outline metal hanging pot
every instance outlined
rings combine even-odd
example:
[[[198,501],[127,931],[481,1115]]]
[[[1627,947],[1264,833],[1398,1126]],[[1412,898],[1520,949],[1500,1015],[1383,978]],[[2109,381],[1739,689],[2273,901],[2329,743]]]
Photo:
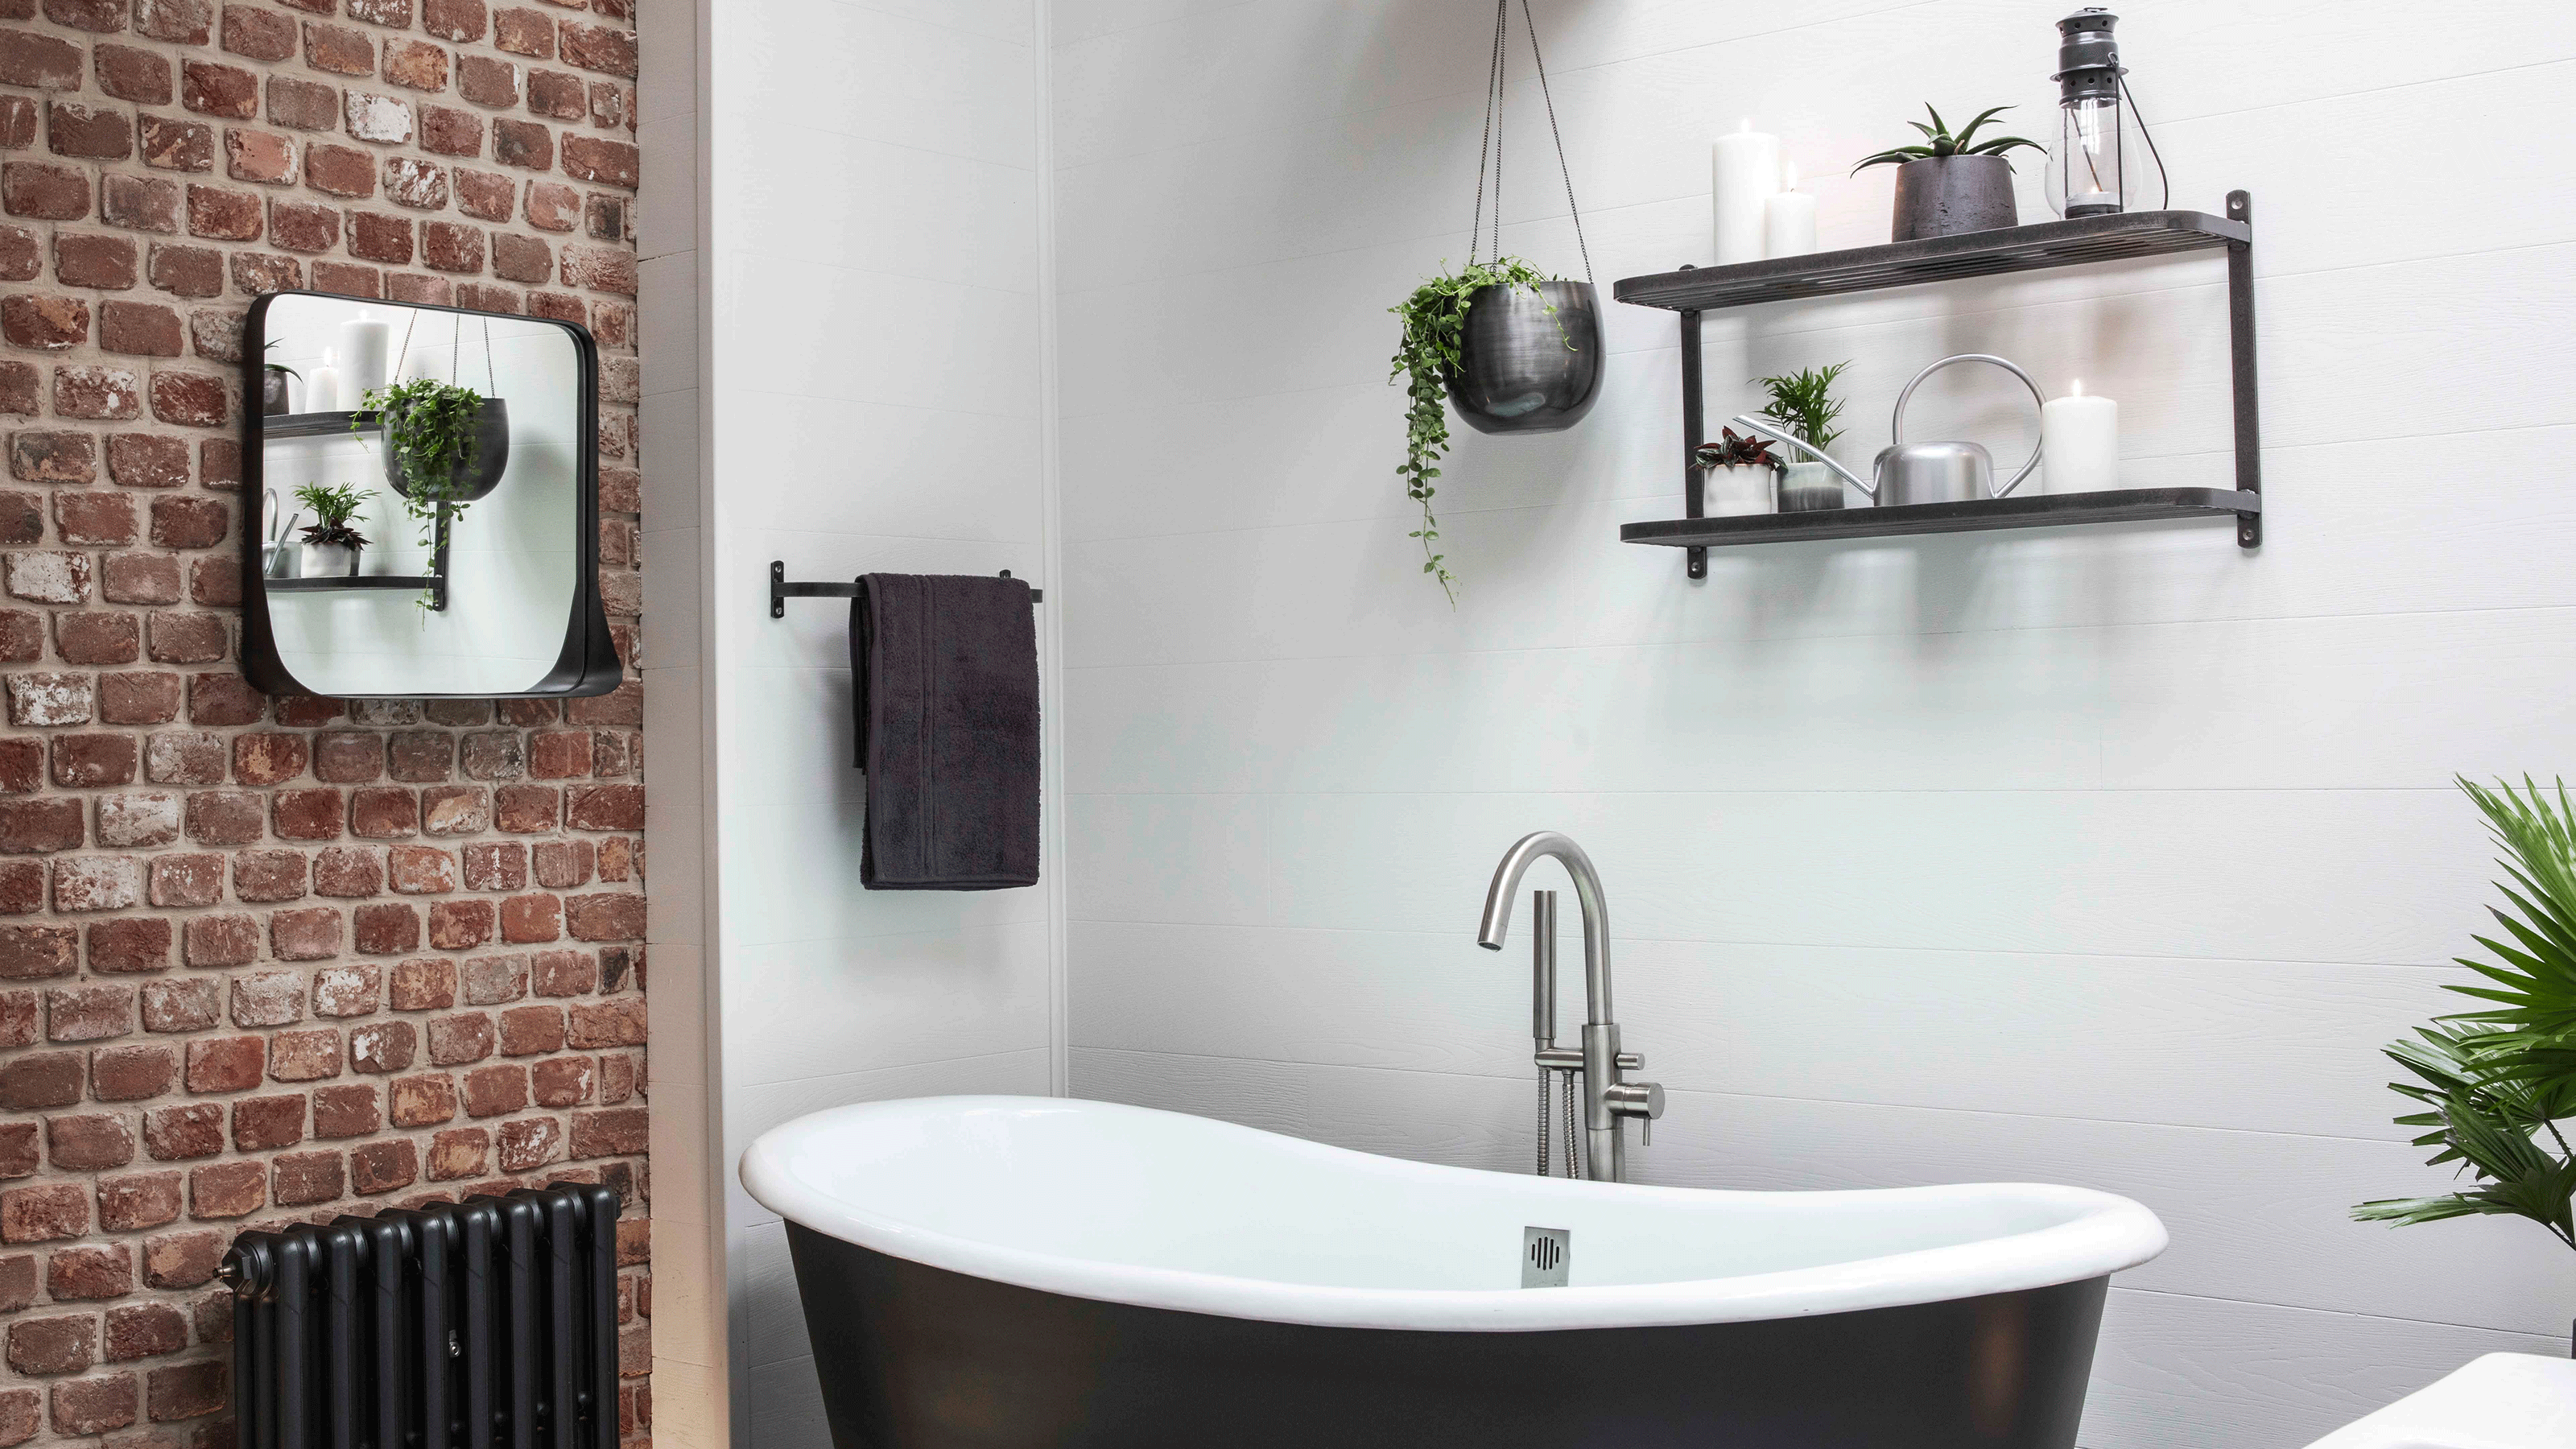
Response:
[[[1587,281],[1542,281],[1536,296],[1526,287],[1492,284],[1472,292],[1463,327],[1460,364],[1445,377],[1452,407],[1472,428],[1488,434],[1541,433],[1562,430],[1580,422],[1597,400],[1602,374],[1600,317],[1595,287]]]
[[[2004,498],[2028,478],[2042,460],[2040,445],[2008,482],[1996,487],[1992,457],[1980,443],[1958,440],[1911,443],[1904,442],[1904,408],[1917,387],[1935,372],[1961,362],[1981,362],[2000,367],[2021,380],[2037,405],[2045,402],[2036,381],[2011,361],[1991,354],[1960,354],[1942,358],[1919,371],[1901,392],[1892,417],[1891,444],[1876,456],[1872,480],[1864,480],[1831,458],[1783,429],[1777,419],[1739,414],[1730,420],[1736,425],[1815,457],[1882,507]]]
[[[509,462],[510,436],[506,399],[488,396],[479,402],[470,461],[451,471],[449,479],[427,491],[433,501],[468,503],[488,496],[501,481]],[[400,496],[413,497],[420,481],[393,447],[390,438],[391,418],[379,420],[386,478]]]

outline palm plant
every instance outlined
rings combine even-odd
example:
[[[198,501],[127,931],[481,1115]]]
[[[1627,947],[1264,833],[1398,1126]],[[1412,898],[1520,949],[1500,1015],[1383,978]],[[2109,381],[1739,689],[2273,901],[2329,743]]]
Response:
[[[1821,452],[1830,448],[1843,432],[1833,427],[1844,406],[1830,394],[1834,383],[1851,364],[1847,361],[1825,367],[1756,379],[1770,396],[1761,414],[1782,424],[1782,430]]]
[[[2576,1115],[2576,811],[2561,780],[2554,802],[2527,776],[2521,793],[2502,780],[2494,791],[2459,779],[2509,858],[2499,861],[2515,884],[2496,883],[2513,909],[2489,908],[2513,944],[2485,936],[2472,937],[2497,960],[2458,960],[2484,979],[2445,988],[2489,1004],[2488,1009],[2451,1015],[2384,1050],[2417,1079],[2390,1087],[2431,1110],[2396,1117],[2398,1125],[2426,1129],[2413,1143],[2436,1149],[2430,1164],[2458,1163],[2479,1185],[2439,1196],[2366,1202],[2352,1209],[2357,1219],[2405,1224],[2476,1215],[2529,1217],[2576,1250],[2576,1154],[2557,1124]]]
[[[1966,155],[2002,156],[2018,148],[2042,149],[2037,142],[2016,136],[1995,137],[1981,142],[1975,139],[1980,128],[2011,105],[1990,108],[1977,116],[1956,135],[1952,135],[1938,112],[1926,103],[1933,124],[1909,123],[1926,138],[1922,143],[1893,148],[1868,156],[1856,164],[1851,173],[1878,164],[1901,164],[1912,161]]]

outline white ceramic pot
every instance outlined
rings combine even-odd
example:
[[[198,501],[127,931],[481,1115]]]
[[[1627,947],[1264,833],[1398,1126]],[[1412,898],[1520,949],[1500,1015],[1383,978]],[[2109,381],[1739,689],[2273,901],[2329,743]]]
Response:
[[[305,578],[334,578],[355,576],[358,570],[359,550],[343,545],[306,542],[301,544],[301,576]]]
[[[1821,462],[1809,461],[1788,463],[1782,468],[1778,483],[1778,511],[1786,513],[1843,509],[1846,505],[1843,481],[1829,466]]]
[[[1707,469],[1704,493],[1704,514],[1709,517],[1729,517],[1771,513],[1775,511],[1774,490],[1775,468],[1757,464],[1720,467]]]

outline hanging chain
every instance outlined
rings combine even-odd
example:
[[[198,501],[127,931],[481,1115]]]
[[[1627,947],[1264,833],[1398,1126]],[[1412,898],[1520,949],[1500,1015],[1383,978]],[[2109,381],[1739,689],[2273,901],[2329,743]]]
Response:
[[[1521,0],[1524,18],[1558,159],[1580,252],[1583,258],[1587,281],[1593,281],[1593,273],[1573,188],[1553,105],[1534,22],[1530,15],[1528,0]],[[1497,218],[1499,223],[1499,185],[1498,181]]]
[[[1491,177],[1493,257],[1500,259],[1503,254],[1500,234],[1503,223],[1502,180],[1508,19],[1511,0],[1497,0],[1497,20],[1489,61],[1484,132],[1480,144],[1475,213],[1471,228],[1470,265],[1475,261],[1484,243],[1488,173]],[[1521,7],[1546,112],[1587,281],[1595,279],[1576,199],[1529,0],[1521,0]]]
[[[487,364],[487,386],[493,394],[497,394],[497,373],[492,351],[490,323],[488,317],[483,320],[483,337],[486,344]]]
[[[386,385],[391,387],[400,377],[402,367],[407,357],[409,344],[421,314],[416,310],[411,310],[407,322],[405,337],[391,376],[387,380]]]
[[[1500,185],[1500,163],[1495,124],[1500,106],[1500,89],[1503,66],[1508,0],[1497,0],[1497,23],[1489,59],[1484,130],[1480,145],[1475,213],[1471,226],[1470,266],[1474,263],[1482,243],[1486,183],[1489,161],[1494,175],[1496,230],[1496,252],[1500,254],[1499,233],[1501,204]]]

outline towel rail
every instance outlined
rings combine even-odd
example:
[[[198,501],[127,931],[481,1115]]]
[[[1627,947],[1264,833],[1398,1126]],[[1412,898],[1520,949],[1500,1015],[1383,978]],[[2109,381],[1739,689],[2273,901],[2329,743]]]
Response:
[[[783,561],[772,560],[769,572],[769,615],[774,619],[785,617],[784,601],[791,597],[818,597],[851,598],[856,596],[857,583],[787,581]],[[1043,602],[1043,590],[1034,587],[1030,590],[1032,603]],[[1002,579],[1014,577],[1009,569],[1002,569],[999,574]]]

